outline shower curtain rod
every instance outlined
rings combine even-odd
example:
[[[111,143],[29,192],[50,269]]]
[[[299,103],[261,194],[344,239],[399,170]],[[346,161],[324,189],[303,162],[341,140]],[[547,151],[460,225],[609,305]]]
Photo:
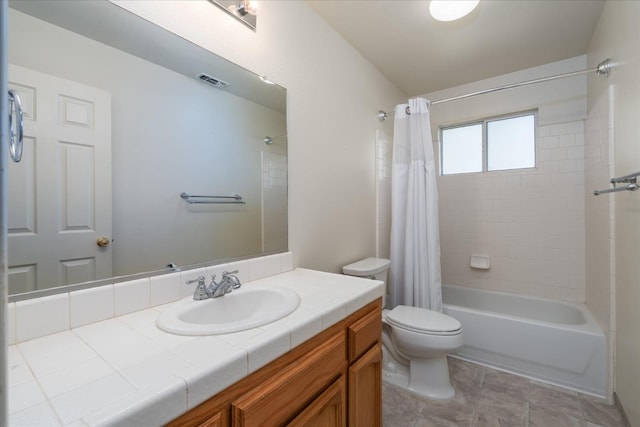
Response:
[[[475,96],[523,86],[564,78],[582,75],[594,72],[598,75],[602,75],[608,77],[611,67],[611,63],[610,59],[606,59],[598,64],[595,69],[589,69],[561,74],[522,82],[502,86],[483,90],[466,94],[429,102],[429,106],[443,103],[458,100]],[[395,109],[388,112],[380,110],[377,115],[380,121],[385,121],[389,115],[395,114]],[[410,114],[408,105],[406,108],[406,113]]]

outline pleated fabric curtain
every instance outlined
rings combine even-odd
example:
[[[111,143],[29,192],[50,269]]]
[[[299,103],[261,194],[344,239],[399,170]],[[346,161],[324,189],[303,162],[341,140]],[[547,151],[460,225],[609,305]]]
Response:
[[[427,100],[423,98],[409,99],[408,104],[397,105],[395,111],[392,172],[392,216],[391,237],[390,306],[406,305],[442,311],[442,300],[439,225],[438,208],[438,193],[436,179],[436,169],[433,151],[429,108]],[[405,112],[408,105],[410,113]]]

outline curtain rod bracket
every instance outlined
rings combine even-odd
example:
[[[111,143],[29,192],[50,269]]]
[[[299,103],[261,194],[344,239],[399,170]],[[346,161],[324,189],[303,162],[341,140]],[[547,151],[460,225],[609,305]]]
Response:
[[[610,71],[612,67],[610,59],[605,59],[605,60],[599,63],[596,68],[596,72],[598,75],[602,75],[606,77],[608,77]]]

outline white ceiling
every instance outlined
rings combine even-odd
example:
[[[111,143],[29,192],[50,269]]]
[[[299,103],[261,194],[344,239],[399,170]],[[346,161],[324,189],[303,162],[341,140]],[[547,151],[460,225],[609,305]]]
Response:
[[[307,0],[308,4],[330,25],[409,97],[585,54],[606,0],[480,0],[479,6],[467,17],[455,22],[437,22],[428,13],[429,0]]]

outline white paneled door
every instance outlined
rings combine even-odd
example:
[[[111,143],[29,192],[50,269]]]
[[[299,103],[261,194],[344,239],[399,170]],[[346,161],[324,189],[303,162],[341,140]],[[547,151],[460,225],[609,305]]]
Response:
[[[9,65],[9,87],[19,93],[23,104],[25,130],[23,159],[20,163],[9,162],[8,171],[8,209],[9,289],[12,294],[37,290],[50,287],[110,277],[112,272],[112,259],[110,242],[112,229],[111,185],[111,98],[108,92],[21,67]]]

